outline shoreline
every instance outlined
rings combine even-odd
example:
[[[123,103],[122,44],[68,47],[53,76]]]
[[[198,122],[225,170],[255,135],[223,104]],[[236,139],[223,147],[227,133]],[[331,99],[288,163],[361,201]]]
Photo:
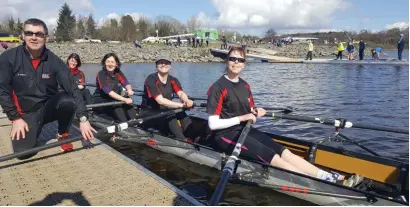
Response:
[[[222,63],[224,60],[211,54],[210,49],[215,47],[211,47],[193,48],[189,46],[174,47],[172,46],[159,45],[143,44],[141,48],[137,48],[131,43],[113,43],[115,44],[105,43],[52,43],[50,42],[45,45],[65,62],[67,57],[72,53],[76,53],[80,55],[82,63],[87,63],[91,64],[100,63],[103,56],[108,53],[113,52],[119,56],[121,62],[130,64],[135,63],[154,63],[157,55],[164,54],[168,55],[172,62],[189,63]],[[270,45],[248,45],[247,49],[256,54],[259,53],[252,51],[265,51],[277,56],[289,58],[305,58],[308,50],[307,44],[293,44],[280,47],[273,47]],[[313,58],[320,58],[333,57],[336,53],[336,45],[314,45]],[[365,56],[371,56],[370,52],[370,48],[366,48],[365,52]],[[17,44],[9,44],[10,49],[19,45]],[[0,54],[6,50],[0,47]],[[214,46],[218,49],[218,44],[211,44]],[[348,55],[345,51],[342,55]],[[387,51],[395,51],[393,50],[384,50]],[[356,55],[357,51],[353,54]]]

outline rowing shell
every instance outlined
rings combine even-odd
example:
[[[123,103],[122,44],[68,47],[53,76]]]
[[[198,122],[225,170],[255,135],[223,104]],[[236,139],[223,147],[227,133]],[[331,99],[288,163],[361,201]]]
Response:
[[[342,173],[358,173],[367,178],[364,182],[355,188],[348,187],[278,168],[254,161],[241,160],[241,161],[231,182],[258,186],[271,189],[320,205],[408,205],[408,163],[347,151],[323,145],[316,145],[313,149],[313,143],[267,133],[270,136],[296,154],[305,158],[314,156],[313,164]],[[181,141],[166,135],[160,134],[149,129],[141,128],[130,128],[119,133],[110,140],[117,143],[144,143],[151,147],[160,151],[178,156],[193,162],[220,170],[228,157],[223,153],[217,151],[210,147],[210,140],[203,137],[194,144]],[[97,128],[102,128],[110,125],[114,122],[104,115],[95,115],[90,119],[92,125]],[[207,120],[197,117],[190,117],[199,134],[203,135],[207,124]]]

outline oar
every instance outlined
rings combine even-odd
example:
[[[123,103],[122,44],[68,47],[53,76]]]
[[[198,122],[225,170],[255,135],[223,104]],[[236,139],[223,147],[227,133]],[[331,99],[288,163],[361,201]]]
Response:
[[[286,119],[300,121],[315,123],[317,123],[334,126],[336,127],[347,128],[357,128],[373,130],[378,131],[390,132],[404,134],[409,134],[409,130],[396,128],[380,126],[369,125],[367,124],[355,123],[347,121],[336,120],[328,119],[326,120],[321,118],[315,117],[310,117],[294,115],[289,115],[282,113],[266,113],[265,117],[269,117],[281,119]]]
[[[94,108],[103,107],[110,106],[121,105],[126,103],[119,101],[115,101],[113,102],[102,103],[92,104],[86,105],[87,110],[92,110]],[[2,115],[1,117],[0,115],[0,119],[8,118],[7,117],[6,115]]]
[[[262,107],[264,106],[260,107],[266,110],[280,110],[284,112],[282,113],[290,113],[298,110],[299,109],[290,106],[282,107]]]
[[[243,180],[236,178],[230,180],[230,183],[247,185],[250,186],[254,186],[272,189],[275,190],[289,192],[305,194],[317,195],[334,197],[350,199],[357,200],[365,200],[369,199],[365,196],[352,195],[348,195],[336,193],[332,193],[323,191],[319,191],[314,189],[308,188],[302,188],[280,185],[268,184],[256,182],[252,182]]]
[[[124,130],[132,126],[144,124],[147,121],[159,118],[176,113],[182,112],[185,109],[174,109],[176,110],[167,111],[156,114],[152,116],[147,117],[134,120],[130,120],[130,121],[106,127],[97,131],[97,133],[93,136],[98,137],[99,137],[105,134],[110,133],[116,133],[122,130]],[[83,139],[82,135],[77,137],[65,139],[61,141],[56,142],[42,146],[33,148],[28,150],[7,155],[0,157],[0,162],[2,162],[23,156],[36,153],[42,151],[52,148],[57,147],[63,144],[69,143],[81,140]]]
[[[206,98],[190,97],[191,96],[187,97],[191,100],[200,100],[205,101],[208,99]],[[143,93],[144,91],[145,90],[135,89],[137,88],[133,88],[131,89],[135,92]],[[98,87],[94,84],[86,83],[85,86],[94,87]],[[136,96],[141,96],[144,94],[133,94]]]
[[[340,133],[337,135],[347,140],[361,148],[370,153],[376,156],[379,156],[380,158],[381,155],[368,148],[357,142],[356,141],[349,138]]]
[[[125,102],[119,101],[113,101],[115,102],[110,102],[102,103],[92,104],[86,105],[87,110],[93,110],[91,109],[101,107],[112,106],[125,104]]]
[[[238,158],[240,154],[242,146],[244,143],[247,136],[252,125],[252,120],[249,120],[246,125],[243,129],[237,142],[231,156],[229,158],[223,169],[221,177],[215,191],[212,196],[210,201],[210,205],[212,206],[216,206],[219,202],[223,194],[225,187],[233,173],[234,170],[236,166],[236,161],[240,158]]]

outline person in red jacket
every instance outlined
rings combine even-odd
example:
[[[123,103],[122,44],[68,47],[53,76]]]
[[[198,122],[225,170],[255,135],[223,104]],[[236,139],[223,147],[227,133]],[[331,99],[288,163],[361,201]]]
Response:
[[[46,48],[45,43],[48,36],[48,30],[46,24],[41,20],[33,18],[25,21],[23,28],[23,37],[24,43],[18,47],[7,50],[0,55],[0,104],[4,112],[12,123],[11,136],[13,151],[18,152],[24,151],[37,146],[37,140],[44,125],[50,122],[58,120],[58,129],[57,140],[62,140],[67,139],[72,120],[75,114],[80,121],[79,125],[83,137],[87,140],[91,139],[95,131],[91,126],[88,120],[88,116],[85,104],[80,92],[75,84],[72,74],[64,62],[52,52]],[[70,143],[61,145],[61,150],[65,151],[69,151],[73,150],[73,145]],[[35,155],[35,153],[25,156],[19,157],[19,159],[26,159]],[[57,90],[59,85],[63,91]]]
[[[66,63],[73,75],[78,88],[81,92],[84,100],[85,100],[86,104],[92,104],[92,99],[90,91],[86,88],[85,83],[85,78],[84,74],[80,69],[79,71],[79,67],[81,67],[81,60],[79,55],[75,53],[73,53],[68,56]]]

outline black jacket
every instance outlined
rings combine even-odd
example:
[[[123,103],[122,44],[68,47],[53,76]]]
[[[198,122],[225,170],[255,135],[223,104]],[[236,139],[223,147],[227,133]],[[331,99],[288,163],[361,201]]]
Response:
[[[404,49],[405,45],[405,43],[404,38],[401,38],[398,43],[397,45],[397,49],[402,50]]]
[[[43,52],[37,70],[33,66],[30,56],[24,44],[9,50],[0,55],[0,104],[10,120],[15,120],[21,117],[21,114],[33,112],[41,108],[47,101],[51,97],[58,93],[58,85],[64,91],[74,98],[76,105],[76,109],[77,117],[87,116],[85,104],[80,92],[75,83],[71,72],[61,59],[44,46]]]

